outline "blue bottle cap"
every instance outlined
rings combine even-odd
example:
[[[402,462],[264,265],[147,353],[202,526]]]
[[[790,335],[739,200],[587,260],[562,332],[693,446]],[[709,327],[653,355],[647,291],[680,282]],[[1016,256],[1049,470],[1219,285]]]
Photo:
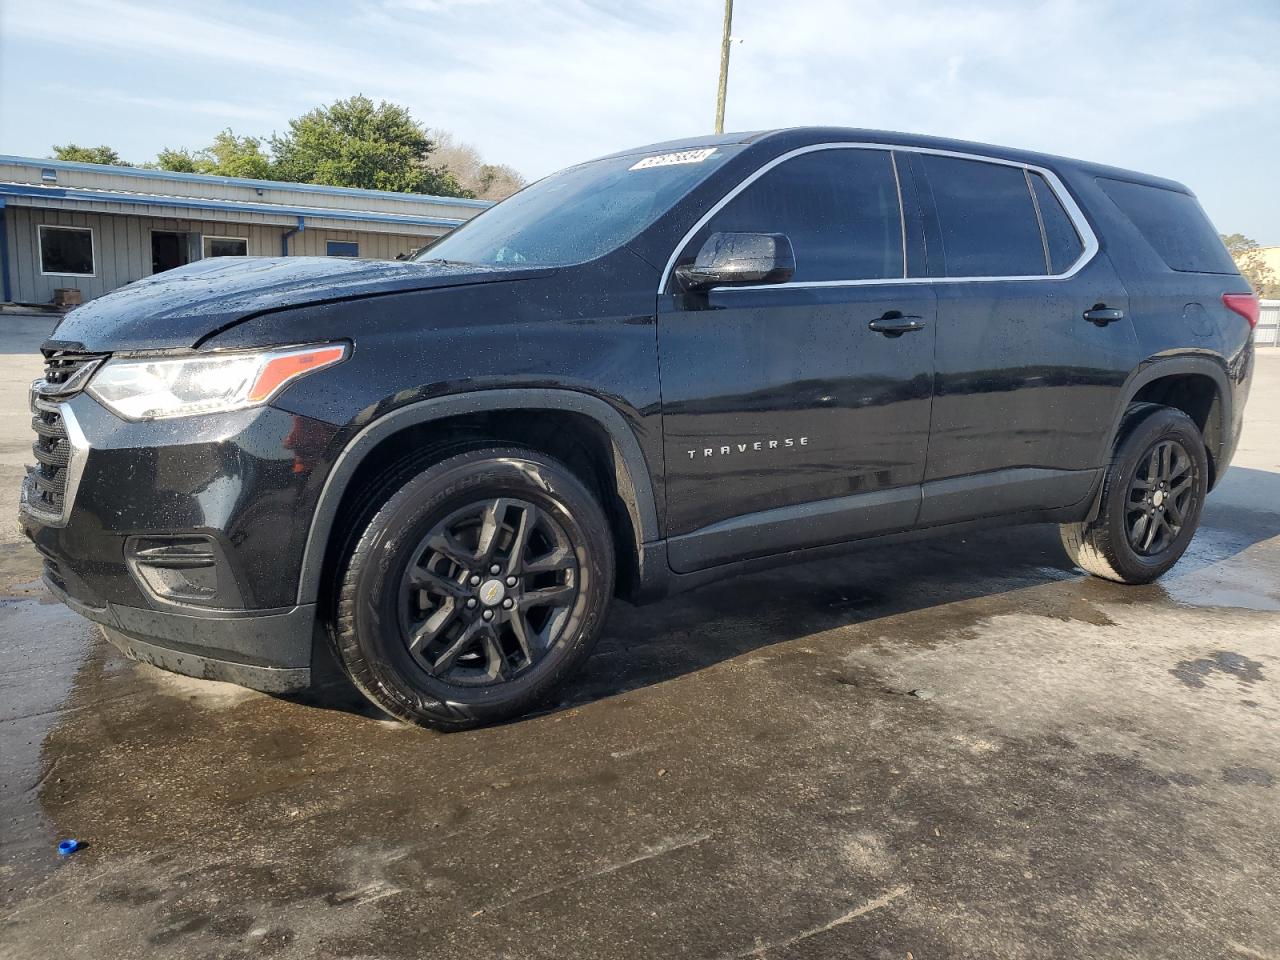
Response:
[[[60,842],[57,847],[59,857],[66,857],[75,852],[79,846],[79,841],[75,839],[67,839]]]

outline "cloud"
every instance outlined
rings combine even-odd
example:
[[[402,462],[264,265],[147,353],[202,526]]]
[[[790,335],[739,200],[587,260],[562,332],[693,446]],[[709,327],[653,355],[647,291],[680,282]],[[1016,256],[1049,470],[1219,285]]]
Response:
[[[721,0],[360,0],[261,7],[243,0],[198,7],[151,0],[62,0],[51,17],[47,0],[5,0],[6,55],[27,50],[60,55],[66,85],[89,90],[106,65],[112,84],[92,101],[117,105],[120,128],[144,137],[156,109],[173,114],[184,89],[194,92],[188,113],[210,118],[210,133],[230,123],[267,133],[310,105],[359,92],[405,104],[424,122],[477,144],[486,156],[536,177],[569,163],[639,143],[697,134],[712,127],[722,11]],[[1280,109],[1280,64],[1265,54],[1280,42],[1280,10],[1273,0],[1165,0],[1159,11],[1123,0],[739,0],[735,13],[727,124],[733,130],[811,123],[879,127],[999,142],[1142,168],[1187,179],[1235,216],[1270,211],[1280,241],[1280,209],[1260,158],[1280,151],[1280,125],[1259,122]],[[1206,143],[1225,143],[1245,129],[1257,146],[1233,158],[1229,175]],[[10,66],[4,104],[21,103],[14,86],[41,82]],[[1242,200],[1249,188],[1222,186],[1243,173],[1257,178],[1251,193],[1265,197],[1261,205]],[[163,84],[138,80],[143,71],[173,78]],[[60,129],[43,138],[64,139],[76,131]]]
[[[581,0],[488,0],[392,0],[358,7],[345,22],[332,13],[317,21],[258,12],[230,5],[203,11],[152,3],[65,1],[60,18],[49,18],[42,4],[13,0],[7,8],[7,33],[17,40],[178,63],[190,71],[221,65],[245,72],[280,76],[289,89],[302,83],[333,98],[359,92],[404,103],[431,126],[451,129],[482,147],[488,157],[519,164],[539,175],[571,161],[644,139],[662,139],[673,120],[689,133],[708,127],[711,108],[690,98],[689,64],[699,61],[703,76],[714,76],[717,45],[689,31],[690,20],[672,0],[652,0],[616,10]],[[670,30],[670,24],[684,22],[685,30]]]
[[[14,0],[6,5],[6,30],[11,37],[47,43],[66,49],[109,49],[152,60],[161,59],[246,64],[272,73],[293,70],[354,68],[360,62],[338,46],[300,37],[296,20],[273,13],[230,5],[202,13],[158,3],[131,3],[120,0],[62,0],[57,17],[49,16],[48,4],[29,0]]]
[[[148,111],[158,111],[177,114],[198,114],[216,118],[220,121],[237,120],[258,123],[270,123],[277,119],[276,111],[249,103],[219,99],[196,99],[181,97],[137,95],[110,88],[79,88],[61,84],[51,84],[43,89],[56,96],[77,99],[85,102],[144,108]]]

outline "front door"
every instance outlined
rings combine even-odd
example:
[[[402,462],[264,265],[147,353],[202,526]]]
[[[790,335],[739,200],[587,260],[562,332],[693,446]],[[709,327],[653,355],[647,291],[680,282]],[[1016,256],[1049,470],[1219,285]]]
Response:
[[[189,234],[185,232],[151,231],[152,259],[152,274],[160,273],[190,263],[190,243]]]
[[[796,274],[790,283],[745,287],[723,287],[695,295],[669,291],[660,297],[658,319],[667,484],[667,517],[670,565],[679,571],[908,528],[915,522],[926,455],[933,370],[934,296],[928,283],[908,283],[907,248],[914,248],[914,196],[904,217],[894,158],[883,150],[828,148],[789,158],[746,185],[691,237],[676,262],[689,262],[712,232],[786,233],[795,249]],[[902,318],[916,318],[909,332],[878,332],[869,325],[903,328]]]

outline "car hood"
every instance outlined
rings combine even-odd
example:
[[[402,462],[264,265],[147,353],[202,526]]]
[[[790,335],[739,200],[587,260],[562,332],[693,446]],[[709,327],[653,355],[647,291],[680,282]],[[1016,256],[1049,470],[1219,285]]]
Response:
[[[58,325],[46,347],[106,352],[192,347],[209,336],[257,314],[290,307],[408,291],[525,279],[554,272],[548,268],[495,267],[447,262],[380,261],[319,257],[257,258],[221,257],[209,258],[132,283],[71,311]]]

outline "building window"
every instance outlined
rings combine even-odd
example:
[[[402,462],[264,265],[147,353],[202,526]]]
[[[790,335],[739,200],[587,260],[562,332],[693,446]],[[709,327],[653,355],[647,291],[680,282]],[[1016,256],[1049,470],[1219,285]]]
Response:
[[[247,256],[247,240],[243,238],[229,238],[204,236],[203,241],[203,257]]]
[[[95,276],[95,254],[93,236],[91,228],[40,225],[38,229],[42,275]]]
[[[333,257],[359,257],[359,244],[356,242],[328,240],[326,243],[326,255]]]

